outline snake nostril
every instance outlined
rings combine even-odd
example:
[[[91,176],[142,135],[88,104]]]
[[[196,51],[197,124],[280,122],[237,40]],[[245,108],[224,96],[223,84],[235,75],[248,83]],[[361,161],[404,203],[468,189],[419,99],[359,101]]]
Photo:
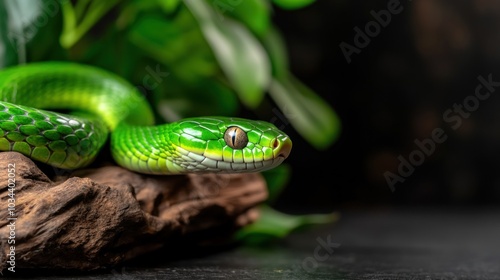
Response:
[[[279,145],[275,147],[275,151],[278,151],[278,153],[277,157],[283,158],[287,158],[291,151],[292,146],[292,142],[287,138],[286,139],[282,139],[281,141],[277,139],[275,140],[278,144]]]
[[[275,149],[279,147],[279,143],[280,144],[278,139],[274,139],[272,145],[273,149]]]

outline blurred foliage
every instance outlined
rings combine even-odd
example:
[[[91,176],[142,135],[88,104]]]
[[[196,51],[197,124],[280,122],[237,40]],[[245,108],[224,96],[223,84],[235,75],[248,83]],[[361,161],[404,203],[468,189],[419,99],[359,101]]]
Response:
[[[336,222],[340,217],[339,213],[323,214],[295,215],[290,215],[279,212],[265,205],[260,208],[260,219],[256,222],[244,228],[237,233],[236,238],[244,243],[248,245],[257,246],[267,245],[276,240],[288,236],[291,232],[306,228],[314,225],[330,223]]]
[[[285,114],[289,122],[301,136],[317,149],[326,149],[337,138],[340,128],[340,122],[334,111],[324,100],[294,77],[289,70],[286,49],[280,34],[272,22],[271,16],[274,8],[291,9],[303,8],[315,0],[105,0],[2,0],[0,4],[0,68],[11,65],[48,60],[68,60],[98,66],[116,73],[133,83],[154,104],[158,122],[173,121],[184,117],[206,115],[239,115],[240,105],[262,118],[264,113],[260,109],[263,103],[274,104]],[[285,166],[266,175],[270,188],[271,197],[275,197],[286,183],[290,170]],[[275,235],[280,235],[307,220],[303,218],[296,218],[295,222],[282,222],[284,229]]]
[[[223,0],[209,1],[187,0],[110,0],[106,1],[90,0],[71,1],[67,0],[4,0],[0,6],[1,17],[0,28],[2,39],[0,50],[0,66],[4,67],[9,65],[49,59],[70,60],[99,66],[119,74],[135,84],[153,100],[160,118],[167,121],[194,115],[236,115],[240,104],[257,112],[267,92],[279,108],[284,111],[295,129],[310,143],[317,148],[327,148],[339,134],[340,122],[331,108],[320,97],[303,85],[289,73],[286,50],[279,33],[271,22],[273,3],[280,7],[288,9],[300,8],[314,2],[310,0]],[[153,81],[147,85],[146,79]]]

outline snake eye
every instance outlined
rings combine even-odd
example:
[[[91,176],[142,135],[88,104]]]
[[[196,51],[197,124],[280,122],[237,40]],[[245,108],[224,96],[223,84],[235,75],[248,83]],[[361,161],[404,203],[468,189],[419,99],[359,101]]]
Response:
[[[228,128],[227,129],[224,135],[224,139],[228,146],[229,145],[231,148],[236,149],[241,149],[247,146],[248,140],[247,133],[240,128],[235,126],[232,126]]]

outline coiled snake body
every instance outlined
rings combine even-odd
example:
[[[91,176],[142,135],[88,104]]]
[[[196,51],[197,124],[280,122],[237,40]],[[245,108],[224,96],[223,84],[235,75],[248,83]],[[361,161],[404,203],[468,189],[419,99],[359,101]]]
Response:
[[[196,172],[258,172],[278,166],[289,154],[292,144],[289,137],[270,123],[229,117],[206,117],[188,118],[175,122],[155,126],[153,113],[147,101],[131,84],[112,73],[90,66],[66,62],[42,62],[8,68],[0,71],[0,151],[17,151],[33,159],[59,168],[74,169],[86,166],[92,162],[110,134],[111,153],[118,164],[133,171],[150,174],[178,174]],[[71,115],[47,110],[71,110]]]

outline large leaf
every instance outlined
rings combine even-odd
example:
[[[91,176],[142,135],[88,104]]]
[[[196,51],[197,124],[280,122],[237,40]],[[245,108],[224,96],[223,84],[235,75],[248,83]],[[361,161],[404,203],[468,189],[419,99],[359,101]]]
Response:
[[[261,217],[256,222],[245,227],[238,231],[235,237],[237,240],[249,245],[265,245],[270,242],[286,237],[293,232],[309,226],[332,223],[339,219],[339,213],[323,214],[295,215],[291,215],[279,212],[266,205],[263,205],[259,208]]]
[[[197,23],[186,7],[182,6],[175,17],[166,17],[156,11],[147,11],[136,17],[136,21],[130,28],[128,35],[129,40],[152,59],[145,65],[139,65],[138,75],[137,79],[139,83],[153,71],[157,69],[162,72],[169,72],[168,77],[153,81],[154,103],[160,116],[167,121],[173,121],[181,117],[218,114],[223,115],[233,115],[238,107],[236,95],[228,86],[223,84],[217,76],[221,74],[218,64]],[[153,70],[141,71],[145,68]],[[154,61],[161,62],[160,66]]]
[[[334,111],[324,100],[306,86],[292,76],[289,72],[288,58],[285,46],[279,32],[275,28],[270,28],[266,34],[260,38],[266,49],[272,64],[273,78],[269,91],[270,95],[297,131],[310,143],[318,149],[325,149],[337,138],[340,131],[341,123]]]
[[[223,21],[219,20],[213,8],[203,1],[195,0],[183,0],[195,17],[205,37],[216,57],[222,69],[239,96],[241,101],[250,108],[255,108],[261,101],[265,92],[269,85],[271,74],[269,61],[264,49],[258,40],[240,23],[228,18]]]
[[[310,143],[318,149],[326,149],[339,136],[341,125],[340,120],[331,107],[320,97],[290,74],[290,75],[274,79],[270,88],[270,94],[295,129]]]
[[[272,73],[273,77],[278,78],[288,75],[289,69],[288,55],[285,44],[278,30],[272,27],[267,30],[267,32],[261,36],[261,40],[263,45],[267,51],[270,60],[272,65]]]

